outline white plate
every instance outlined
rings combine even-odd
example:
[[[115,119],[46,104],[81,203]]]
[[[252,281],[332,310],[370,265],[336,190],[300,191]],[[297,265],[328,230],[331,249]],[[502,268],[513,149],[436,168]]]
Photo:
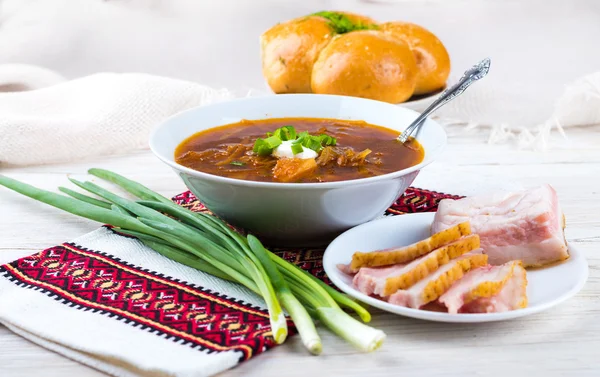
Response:
[[[528,308],[499,313],[479,314],[454,314],[414,309],[393,305],[362,293],[352,287],[351,278],[340,271],[335,265],[342,263],[346,264],[350,262],[353,253],[360,250],[365,252],[392,247],[409,245],[430,236],[430,226],[434,217],[434,213],[421,213],[395,216],[369,222],[348,230],[336,238],[326,249],[323,260],[324,269],[333,284],[352,297],[374,307],[396,314],[425,320],[461,323],[498,321],[516,318],[540,312],[561,303],[576,294],[584,285],[588,276],[588,264],[581,252],[569,244],[570,258],[562,263],[546,268],[527,271],[528,287],[527,285]]]

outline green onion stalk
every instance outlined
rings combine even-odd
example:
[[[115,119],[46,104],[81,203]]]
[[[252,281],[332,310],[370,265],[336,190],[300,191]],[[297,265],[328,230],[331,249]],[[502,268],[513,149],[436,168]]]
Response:
[[[287,323],[281,307],[269,278],[258,261],[254,261],[252,257],[236,249],[229,249],[222,246],[212,237],[202,237],[195,231],[185,226],[180,222],[152,209],[130,200],[118,196],[101,187],[90,182],[81,182],[71,179],[74,184],[115,204],[136,215],[141,223],[148,227],[153,228],[158,237],[168,241],[172,239],[171,235],[175,235],[194,250],[203,250],[198,254],[207,256],[207,262],[217,266],[233,276],[243,275],[247,272],[244,278],[239,279],[240,283],[247,283],[248,277],[255,283],[266,302],[269,313],[273,336],[277,343],[282,343],[287,338]]]
[[[321,340],[314,326],[313,318],[321,322],[335,333],[363,351],[372,351],[379,348],[385,338],[385,334],[358,321],[343,311],[341,307],[352,310],[366,323],[371,319],[369,312],[355,301],[332,288],[310,274],[265,249],[258,239],[252,235],[245,236],[235,231],[219,218],[203,213],[193,212],[174,203],[167,198],[138,183],[110,171],[99,169],[89,169],[90,174],[118,185],[140,200],[134,201],[118,196],[103,188],[90,182],[81,182],[71,179],[73,183],[100,198],[94,198],[63,187],[59,188],[66,196],[39,189],[7,177],[0,175],[0,184],[19,193],[79,216],[111,225],[119,232],[135,237],[146,246],[174,261],[226,280],[241,284],[250,290],[263,297],[267,306],[274,339],[279,344],[287,338],[287,324],[281,305],[287,312],[296,326],[306,348],[313,354],[320,354],[322,350]],[[279,134],[292,139],[295,135],[294,130],[282,129]]]

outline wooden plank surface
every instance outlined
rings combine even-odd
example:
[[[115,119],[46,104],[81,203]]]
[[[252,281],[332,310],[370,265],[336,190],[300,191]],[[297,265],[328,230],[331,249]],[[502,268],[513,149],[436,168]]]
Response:
[[[307,356],[297,336],[291,338],[283,345],[221,375],[226,376],[302,376],[309,375],[380,376],[387,375],[458,376],[462,375],[477,376],[535,375],[546,376],[600,376],[600,255],[600,128],[588,128],[569,131],[570,142],[561,149],[544,152],[521,151],[506,145],[486,145],[482,137],[471,135],[453,136],[442,162],[431,166],[430,172],[446,172],[444,178],[451,187],[461,187],[461,176],[467,176],[533,185],[550,182],[558,191],[561,204],[567,217],[567,239],[584,252],[590,265],[590,277],[584,289],[572,299],[543,313],[512,321],[488,324],[465,325],[424,322],[375,311],[372,325],[385,331],[388,337],[384,346],[373,354],[361,354],[326,331],[322,331],[325,350],[321,357]],[[74,238],[97,228],[95,223],[77,218],[0,189],[0,259],[9,260]],[[146,150],[126,155],[97,158],[69,164],[3,169],[2,173],[38,186],[50,189],[67,183],[66,174],[83,175],[90,166],[112,169],[141,182],[166,195],[173,195],[186,189],[178,177]],[[0,327],[0,377],[56,376],[100,377],[101,373],[37,346]]]

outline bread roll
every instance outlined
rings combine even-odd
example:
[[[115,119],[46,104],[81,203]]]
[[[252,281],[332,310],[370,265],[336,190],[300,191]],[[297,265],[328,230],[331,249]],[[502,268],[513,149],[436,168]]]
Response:
[[[382,32],[370,30],[352,32],[335,37],[323,50],[315,63],[312,74],[311,86],[314,93],[323,94],[334,94],[361,97],[393,103],[403,102],[412,96],[416,85],[417,68],[414,56],[407,44]]]
[[[262,60],[262,73],[271,89],[276,93],[311,93],[311,75],[314,63],[320,51],[329,43],[333,35],[327,20],[321,17],[311,16],[295,19],[276,25],[261,35],[260,39]]]
[[[433,33],[422,27],[411,23],[403,22],[387,22],[379,25],[380,30],[407,43],[413,51],[418,69],[417,82],[415,90],[415,94],[427,94],[443,88],[446,84],[450,71],[450,59],[447,51],[442,43]]]

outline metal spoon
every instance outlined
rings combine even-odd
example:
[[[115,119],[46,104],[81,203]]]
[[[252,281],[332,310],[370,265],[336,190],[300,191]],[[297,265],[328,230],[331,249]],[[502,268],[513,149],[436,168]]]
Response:
[[[471,84],[487,75],[491,62],[489,58],[486,58],[465,72],[461,79],[455,84],[444,91],[442,93],[433,103],[424,110],[420,116],[415,119],[397,139],[404,144],[411,135],[421,127],[428,116],[436,110],[464,92]]]

